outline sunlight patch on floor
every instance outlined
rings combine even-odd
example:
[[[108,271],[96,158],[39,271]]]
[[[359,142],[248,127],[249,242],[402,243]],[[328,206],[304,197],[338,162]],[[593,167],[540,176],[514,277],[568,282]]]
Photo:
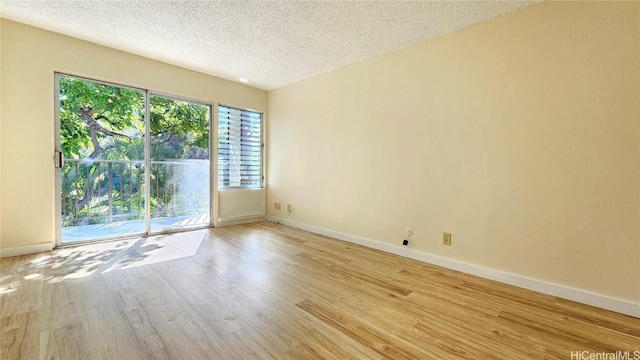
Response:
[[[89,276],[97,271],[105,273],[120,269],[125,269],[174,260],[195,255],[205,237],[208,230],[201,230],[139,238],[81,245],[57,250],[51,262],[50,269],[60,269],[59,273],[48,276],[45,280],[49,283]]]

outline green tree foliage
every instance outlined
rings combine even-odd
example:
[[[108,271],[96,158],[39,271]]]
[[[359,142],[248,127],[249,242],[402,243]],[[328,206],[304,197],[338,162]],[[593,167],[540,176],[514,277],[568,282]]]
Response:
[[[135,133],[144,131],[144,92],[66,77],[60,77],[60,123],[62,151],[66,158],[82,158],[96,154],[92,157],[97,157],[100,153],[101,142],[110,137],[131,138]],[[121,132],[126,129],[129,134]],[[94,136],[96,141],[92,141]]]
[[[141,91],[113,86],[67,77],[60,77],[60,110],[61,144],[63,153],[66,158],[102,158],[106,147],[111,146],[109,158],[113,160],[118,158],[116,148],[120,150],[121,160],[143,160],[143,154],[138,151],[144,150],[144,133],[145,93]],[[154,149],[162,158],[175,159],[198,158],[208,158],[209,136],[209,107],[198,104],[156,96],[150,96],[150,131],[153,148],[163,147],[163,149]],[[127,145],[137,150],[137,154],[132,159],[133,149],[126,150]]]
[[[171,148],[170,154],[163,153],[159,148],[151,155],[154,160],[165,158],[181,159],[186,158],[197,159],[208,158],[209,136],[209,108],[201,105],[162,97],[153,96],[150,100],[150,130],[152,137],[152,148],[163,146]]]

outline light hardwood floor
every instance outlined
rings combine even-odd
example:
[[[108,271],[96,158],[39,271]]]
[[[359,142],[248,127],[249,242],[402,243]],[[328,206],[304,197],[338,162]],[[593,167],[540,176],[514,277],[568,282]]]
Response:
[[[431,359],[571,359],[571,351],[612,352],[619,350],[640,351],[640,319],[563,300],[275,224],[252,224],[140,239],[94,244],[56,250],[50,253],[2,259],[0,279],[0,359]]]

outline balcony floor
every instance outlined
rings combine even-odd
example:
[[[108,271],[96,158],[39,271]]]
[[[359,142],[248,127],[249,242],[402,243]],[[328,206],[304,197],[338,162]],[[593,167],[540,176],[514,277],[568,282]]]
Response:
[[[143,234],[145,230],[144,220],[133,220],[129,221],[124,221],[100,224],[83,225],[70,227],[63,227],[61,232],[63,244],[71,243],[81,241],[132,235]],[[187,229],[192,227],[207,226],[210,222],[208,213],[197,216],[160,217],[151,219],[151,230],[153,233],[176,229]]]

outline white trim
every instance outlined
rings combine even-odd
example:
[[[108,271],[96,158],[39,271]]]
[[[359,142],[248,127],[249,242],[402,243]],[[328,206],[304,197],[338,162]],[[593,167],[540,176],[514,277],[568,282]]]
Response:
[[[61,168],[59,168],[54,165],[54,190],[56,194],[54,204],[54,221],[55,245],[57,246],[61,244],[62,212],[62,201],[61,197],[62,185],[61,181],[62,175],[62,171],[64,167],[64,155],[61,146],[61,131],[60,126],[61,122],[60,115],[60,73],[54,71],[54,105],[54,153],[58,151],[62,160]]]
[[[151,116],[150,102],[151,92],[148,90],[144,90],[144,104],[145,108],[144,115],[144,168],[144,189],[145,193],[144,206],[144,218],[145,234],[147,235],[151,233],[151,189],[152,185],[151,180],[151,125],[150,114]],[[87,176],[88,180],[90,178],[88,174]],[[97,193],[101,193],[99,189]]]
[[[264,220],[266,214],[262,213],[257,213],[255,214],[239,215],[233,216],[229,216],[218,218],[214,225],[214,227],[233,225],[248,223],[260,221]]]
[[[629,301],[570,287],[548,282],[519,275],[439,256],[415,250],[349,234],[339,232],[282,218],[272,217],[271,219],[285,225],[318,234],[364,246],[435,265],[515,286],[601,308],[640,318],[640,303]]]
[[[218,223],[233,221],[251,219],[256,218],[260,218],[260,219],[264,218],[265,214],[263,213],[257,213],[253,214],[239,215],[233,216],[229,216],[216,219]]]
[[[231,217],[227,217],[220,219],[215,223],[214,227],[222,227],[227,226],[244,224],[258,222],[266,220],[264,214],[258,215],[236,216]]]
[[[216,102],[212,108],[212,127],[210,131],[211,152],[209,156],[212,164],[212,168],[210,181],[210,185],[212,190],[212,198],[210,204],[212,208],[211,215],[211,220],[214,227],[217,226],[217,219],[220,211],[219,206],[220,199],[218,185],[218,131],[219,103]]]
[[[0,256],[1,258],[32,254],[49,251],[53,250],[53,243],[47,242],[48,243],[43,243],[21,246],[0,249]]]

